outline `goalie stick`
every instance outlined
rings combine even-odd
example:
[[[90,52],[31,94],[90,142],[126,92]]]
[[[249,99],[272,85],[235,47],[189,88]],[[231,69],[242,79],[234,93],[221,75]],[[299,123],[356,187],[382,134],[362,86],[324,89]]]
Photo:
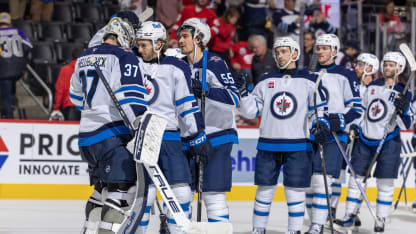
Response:
[[[321,164],[324,180],[325,191],[326,199],[328,210],[330,225],[331,233],[334,234],[334,230],[332,212],[329,195],[329,191],[328,186],[326,166],[325,159],[323,153],[323,148],[322,144],[319,144],[319,148],[321,161]],[[322,69],[319,73],[315,86],[314,94],[313,97],[316,126],[319,131],[319,122],[316,99],[317,94],[319,86],[319,84],[321,80],[326,73],[326,69]]]
[[[366,172],[366,175],[363,182],[365,183],[365,187],[367,187],[367,181],[371,174],[372,169],[377,160],[385,141],[387,137],[388,133],[390,129],[393,125],[395,121],[398,111],[396,108],[390,120],[385,128],[383,136],[378,145],[374,156]],[[404,55],[410,66],[411,74],[402,92],[403,96],[408,90],[411,82],[414,78],[414,71],[416,71],[416,64],[415,57],[413,56],[411,51],[407,44],[403,43],[402,42],[399,47],[403,55]]]

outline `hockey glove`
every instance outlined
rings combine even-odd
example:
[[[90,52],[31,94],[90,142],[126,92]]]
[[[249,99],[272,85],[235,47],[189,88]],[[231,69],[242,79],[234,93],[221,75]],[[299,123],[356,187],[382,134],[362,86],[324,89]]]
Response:
[[[409,101],[404,95],[400,94],[398,94],[394,101],[394,105],[397,109],[400,114],[404,114],[407,110],[409,107]]]
[[[201,81],[194,79],[192,81],[192,86],[193,92],[196,98],[197,98],[201,99],[202,95],[202,85]],[[209,88],[208,91],[206,91],[205,95],[208,96]]]
[[[53,110],[51,114],[49,120],[55,120],[62,121],[64,120],[64,116],[61,111],[57,110]]]
[[[341,113],[336,113],[332,114],[329,114],[328,120],[330,124],[331,131],[336,132],[337,132],[341,131],[345,129],[345,119],[343,114]]]
[[[248,81],[248,77],[247,73],[243,72],[240,72],[235,76],[234,81],[236,86],[239,90],[241,97],[249,96],[248,95],[249,91],[251,91],[251,86],[250,86]]]
[[[414,149],[416,146],[416,136],[414,135],[411,140],[411,143]]]
[[[195,136],[193,139],[189,141],[190,148],[190,152],[194,157],[199,156],[200,156],[203,163],[206,164],[209,162],[209,158],[211,151],[212,147],[210,143],[207,139],[205,132],[201,132]]]
[[[360,130],[360,129],[357,125],[353,124],[355,125],[351,125],[350,130],[350,138],[359,138]]]
[[[317,124],[313,126],[311,130],[311,134],[314,135],[314,142],[317,144],[323,144],[325,143],[329,140],[330,136],[330,132],[329,128],[326,124],[322,122],[318,122]],[[318,127],[319,125],[319,129]]]

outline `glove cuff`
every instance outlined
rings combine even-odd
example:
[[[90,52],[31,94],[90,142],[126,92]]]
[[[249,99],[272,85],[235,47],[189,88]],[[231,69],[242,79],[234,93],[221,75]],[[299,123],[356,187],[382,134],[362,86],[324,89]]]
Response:
[[[189,141],[189,145],[190,147],[194,147],[202,144],[205,142],[206,142],[207,139],[205,131],[203,131],[199,133],[196,137]]]

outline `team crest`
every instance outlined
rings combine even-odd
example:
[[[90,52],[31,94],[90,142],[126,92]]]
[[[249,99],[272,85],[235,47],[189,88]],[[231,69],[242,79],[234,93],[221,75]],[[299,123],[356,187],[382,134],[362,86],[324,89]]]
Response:
[[[222,60],[220,57],[216,56],[212,56],[209,60],[210,61],[218,62]]]
[[[370,104],[367,109],[367,117],[369,121],[374,122],[378,121],[382,119],[386,116],[387,112],[387,106],[385,102],[381,99],[374,99]]]
[[[271,102],[271,112],[273,116],[279,119],[286,119],[291,117],[296,111],[297,106],[297,102],[295,98],[291,93],[287,92],[283,91],[285,92],[280,92],[274,95]]]
[[[155,79],[151,79],[146,79],[145,86],[145,87],[148,93],[148,95],[145,95],[144,99],[148,102],[149,105],[153,103],[157,98],[159,94],[159,87]]]

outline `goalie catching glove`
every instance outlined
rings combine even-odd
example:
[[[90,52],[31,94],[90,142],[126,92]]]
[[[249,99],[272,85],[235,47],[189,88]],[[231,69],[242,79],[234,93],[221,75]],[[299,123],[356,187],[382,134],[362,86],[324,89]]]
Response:
[[[209,156],[212,149],[211,143],[208,140],[205,132],[204,131],[197,134],[193,137],[189,137],[192,139],[188,141],[190,148],[190,153],[195,157],[199,155],[204,164],[207,164],[209,161]]]

